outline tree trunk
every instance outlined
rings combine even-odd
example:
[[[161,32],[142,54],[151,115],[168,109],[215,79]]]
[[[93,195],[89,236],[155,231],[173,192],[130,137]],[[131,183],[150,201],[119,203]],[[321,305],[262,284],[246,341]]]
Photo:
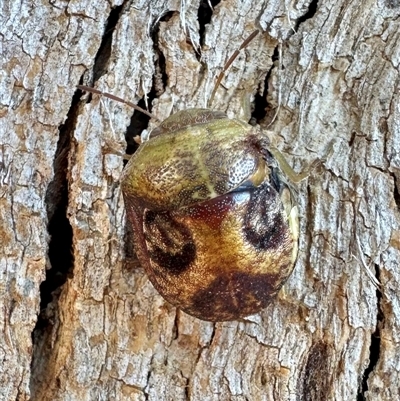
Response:
[[[400,270],[400,98],[400,1],[390,0],[224,1],[188,1],[25,1],[1,3],[1,42],[0,175],[2,236],[0,318],[0,400],[369,400],[400,400]],[[299,259],[281,297],[260,313],[240,321],[220,323],[203,322],[175,309],[157,293],[135,259],[119,184],[125,151],[134,151],[134,136],[157,125],[145,116],[105,97],[85,94],[75,88],[81,82],[149,108],[160,121],[176,111],[191,107],[205,107],[216,77],[226,60],[257,27],[262,31],[232,64],[217,93],[213,108],[249,119],[247,100],[251,99],[252,119],[271,132],[270,137],[298,172],[317,160],[326,158],[297,189],[301,223]],[[378,291],[367,275],[365,264],[382,284]]]

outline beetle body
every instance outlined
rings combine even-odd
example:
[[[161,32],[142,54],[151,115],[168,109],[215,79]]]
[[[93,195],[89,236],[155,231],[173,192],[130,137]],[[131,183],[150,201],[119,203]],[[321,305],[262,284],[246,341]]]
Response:
[[[154,286],[167,301],[191,315],[203,320],[216,321],[234,320],[256,313],[265,307],[276,294],[292,272],[297,255],[299,228],[297,210],[290,186],[269,149],[269,140],[260,130],[236,119],[229,119],[224,113],[203,109],[191,109],[173,114],[150,134],[150,139],[142,144],[126,165],[121,182],[128,218],[133,227],[137,256]]]

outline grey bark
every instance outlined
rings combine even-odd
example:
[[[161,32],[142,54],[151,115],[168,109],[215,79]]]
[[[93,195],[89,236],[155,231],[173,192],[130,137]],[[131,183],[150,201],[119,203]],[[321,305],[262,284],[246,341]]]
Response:
[[[215,6],[209,22],[198,18],[209,5],[198,1],[29,1],[1,2],[0,147],[1,234],[0,275],[0,400],[400,400],[400,276],[399,272],[400,244],[400,104],[399,97],[400,29],[400,4],[398,0],[334,1],[224,1]],[[161,120],[186,107],[205,107],[216,73],[241,42],[257,27],[263,31],[234,62],[217,94],[213,107],[246,118],[248,97],[254,105],[267,98],[266,113],[259,122],[298,172],[327,154],[326,158],[299,187],[301,226],[300,255],[294,272],[285,287],[285,294],[260,313],[239,322],[205,323],[176,310],[158,295],[135,260],[129,233],[125,227],[125,214],[119,184],[126,144],[125,135],[133,114],[134,128],[144,119],[126,106],[95,95],[84,95],[74,88],[80,81],[136,103],[150,94],[152,113]],[[367,264],[383,286],[377,291],[362,265]]]

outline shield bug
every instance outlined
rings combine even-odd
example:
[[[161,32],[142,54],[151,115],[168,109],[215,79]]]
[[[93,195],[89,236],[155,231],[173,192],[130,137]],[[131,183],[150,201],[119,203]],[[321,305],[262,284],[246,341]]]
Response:
[[[291,182],[304,178],[294,173],[260,128],[210,109],[189,109],[173,114],[154,129],[130,159],[122,175],[121,184],[129,223],[133,226],[136,253],[150,280],[161,295],[173,305],[202,320],[215,321],[235,320],[260,311],[274,298],[293,270],[298,251],[299,226],[297,208]],[[211,96],[211,102],[225,72],[240,50],[239,48],[226,64],[218,78]],[[84,90],[99,93],[138,108],[134,105],[112,95],[79,85]],[[258,34],[257,30],[241,45],[242,49]]]

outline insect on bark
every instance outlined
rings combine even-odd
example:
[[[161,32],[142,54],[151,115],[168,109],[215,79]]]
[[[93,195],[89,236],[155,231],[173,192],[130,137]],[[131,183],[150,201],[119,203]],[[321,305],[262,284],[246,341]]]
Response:
[[[122,175],[121,184],[129,224],[133,226],[135,247],[138,258],[153,285],[166,300],[183,311],[202,320],[215,321],[235,320],[259,312],[273,299],[292,272],[297,257],[299,230],[298,213],[292,185],[305,177],[295,174],[259,127],[254,127],[236,118],[228,118],[225,113],[208,109],[187,109],[173,114],[155,128],[130,159]],[[226,63],[218,77],[208,103],[209,108],[225,73],[239,53],[259,33],[255,30]],[[128,101],[86,86],[77,86],[82,90],[100,94],[128,105],[153,118],[151,114]]]

